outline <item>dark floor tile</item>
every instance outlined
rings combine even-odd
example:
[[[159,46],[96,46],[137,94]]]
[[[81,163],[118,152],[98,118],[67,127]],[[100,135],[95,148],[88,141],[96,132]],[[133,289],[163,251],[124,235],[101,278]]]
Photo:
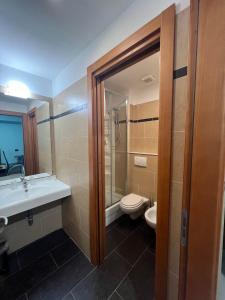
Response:
[[[127,263],[114,252],[110,256],[105,259],[104,263],[90,274],[73,289],[72,292],[76,300],[83,299],[87,300],[98,299],[107,299],[113,292],[119,283],[131,268],[129,264]]]
[[[114,295],[112,295],[107,299],[110,300],[122,300],[123,299],[116,291],[112,294]]]
[[[75,300],[72,294],[70,292],[69,294],[65,296],[62,300]]]
[[[106,233],[106,255],[107,255],[119,245],[126,237],[124,234],[117,230],[118,229],[113,228],[113,229]]]
[[[53,250],[52,249],[51,253],[58,266],[60,266],[77,254],[81,252],[80,251],[79,249],[71,239],[68,239],[67,241]]]
[[[85,256],[81,253],[80,253],[69,261],[69,262],[65,264],[53,274],[50,276],[28,294],[29,300],[34,300],[38,299],[45,300],[57,300],[61,299],[83,278],[94,268]]]
[[[6,299],[8,300],[12,299],[16,299],[27,291],[41,282],[41,280],[47,276],[51,273],[56,270],[55,264],[50,256],[51,255],[46,255],[41,258],[29,266],[20,271],[6,279],[3,284],[0,288],[0,300]]]
[[[155,230],[148,225],[147,224],[145,220],[143,220],[140,225],[139,228],[143,231],[148,235],[150,239],[149,248],[152,253],[155,253],[156,247],[156,235]]]
[[[24,295],[23,295],[16,299],[19,300],[27,300],[27,297],[25,293]]]
[[[9,276],[19,271],[20,269],[18,261],[16,252],[13,253],[7,256],[6,263],[7,271],[5,273],[1,274],[0,275],[0,280],[3,280]]]
[[[222,259],[222,272],[225,276],[225,250],[223,250]]]
[[[122,243],[116,250],[119,254],[131,264],[133,265],[148,245],[150,245],[151,239],[151,238],[148,234],[143,231],[139,229],[137,229],[123,242]]]
[[[117,225],[118,221],[118,219],[109,224],[106,228],[106,232],[110,231],[112,229]]]
[[[145,251],[143,255],[128,275],[123,281],[117,290],[119,294],[125,300],[147,300],[145,299],[154,300],[154,271],[155,257],[149,251]]]
[[[64,242],[69,238],[67,234],[61,229],[58,230],[32,243],[22,249],[18,251],[18,257],[20,261],[21,266],[24,267],[35,261],[37,259],[44,255],[51,250]]]
[[[115,228],[127,236],[128,235],[133,231],[139,226],[142,219],[141,218],[135,219],[137,220],[133,220],[127,215],[123,215],[123,216],[119,218],[116,225],[115,224]]]

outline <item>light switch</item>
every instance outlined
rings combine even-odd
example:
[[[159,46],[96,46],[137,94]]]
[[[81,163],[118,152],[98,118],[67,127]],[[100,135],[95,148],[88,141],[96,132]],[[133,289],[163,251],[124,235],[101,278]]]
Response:
[[[135,156],[134,159],[134,164],[137,166],[143,167],[147,167],[147,157],[139,156]]]

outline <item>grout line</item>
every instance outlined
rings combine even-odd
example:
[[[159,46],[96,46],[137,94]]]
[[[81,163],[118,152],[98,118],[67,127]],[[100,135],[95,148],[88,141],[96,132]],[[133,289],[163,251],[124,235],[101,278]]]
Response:
[[[72,294],[74,299],[76,300],[76,297],[73,295],[72,290],[82,282],[90,275],[98,268],[96,267],[94,267],[89,273],[84,276],[84,278],[83,278],[74,285],[71,289],[68,294],[71,293]]]
[[[108,299],[110,299],[110,297],[114,294],[112,293],[117,292],[119,294],[120,298],[121,296],[118,292],[117,290],[124,281],[128,276],[130,272],[134,269],[135,266],[144,254],[147,248],[147,246],[136,260],[134,263],[135,264],[131,266],[131,268],[124,276],[113,291],[110,295]]]
[[[74,258],[78,256],[80,254],[78,251],[78,253],[69,259],[55,270],[54,270],[40,280],[40,281],[27,291],[27,292],[31,291],[35,288],[39,286],[42,282],[46,280],[50,277],[52,276],[57,272],[64,266],[68,263]]]
[[[16,255],[17,263],[19,267],[19,271],[23,269],[21,264],[20,259],[18,252],[19,251],[16,251]],[[15,273],[16,273],[16,272],[15,271]]]
[[[89,257],[87,255],[83,250],[83,249],[80,248],[77,244],[75,240],[71,237],[68,238],[71,239],[73,242],[84,256],[87,258],[91,265],[92,265],[92,264]]]
[[[138,226],[127,235],[126,235],[121,231],[117,228],[115,228],[118,232],[122,233],[125,237],[120,243],[107,254],[107,256],[105,256],[105,259],[114,251],[120,247],[122,243],[126,241],[131,235],[137,231],[138,231],[138,229],[142,231],[140,228],[141,224],[138,225]],[[109,233],[111,231],[110,229]]]
[[[137,259],[134,264],[124,277],[120,282],[116,288],[115,289],[116,292],[117,290],[124,281],[128,276],[140,260],[143,256],[147,249],[147,247],[146,247]]]
[[[52,253],[50,252],[49,251],[49,255],[53,261],[56,267],[57,270],[59,267]]]
[[[119,297],[121,300],[125,299],[119,294],[119,293],[116,289],[115,292]]]
[[[130,264],[128,265],[132,267],[133,266],[128,260],[118,253],[116,249],[113,251],[111,252],[115,252],[122,260],[128,264]]]
[[[76,300],[76,299],[71,292],[69,292],[60,299],[62,300],[66,299],[66,298],[69,294],[72,298],[72,299]]]
[[[24,266],[21,265],[20,256],[19,252],[21,251],[30,245],[30,244],[27,245],[22,248],[15,251],[19,268],[19,270],[14,272],[11,274],[5,277],[3,280],[5,280],[12,276],[28,267],[34,263],[38,260],[42,258],[46,255],[50,254],[50,252],[61,246],[71,238],[68,235],[68,239],[67,239],[63,242],[62,242],[50,249],[46,252],[39,256],[30,263]],[[33,243],[32,241],[31,245]]]
[[[113,292],[107,299],[108,300],[112,299],[112,297],[114,293],[117,294],[118,297],[122,300],[123,300],[123,298],[115,289]]]

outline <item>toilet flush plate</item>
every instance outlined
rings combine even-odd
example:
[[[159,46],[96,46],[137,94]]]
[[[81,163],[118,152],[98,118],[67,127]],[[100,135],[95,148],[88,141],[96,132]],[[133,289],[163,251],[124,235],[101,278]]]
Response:
[[[134,156],[134,164],[137,166],[143,167],[147,167],[147,157],[139,156]]]

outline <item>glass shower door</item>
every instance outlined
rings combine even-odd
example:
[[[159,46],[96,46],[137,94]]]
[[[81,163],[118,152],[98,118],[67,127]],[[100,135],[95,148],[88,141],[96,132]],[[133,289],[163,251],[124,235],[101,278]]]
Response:
[[[127,174],[127,104],[126,97],[114,93],[110,91],[106,91],[105,94],[105,200],[106,208],[111,206],[120,200],[126,192]]]

